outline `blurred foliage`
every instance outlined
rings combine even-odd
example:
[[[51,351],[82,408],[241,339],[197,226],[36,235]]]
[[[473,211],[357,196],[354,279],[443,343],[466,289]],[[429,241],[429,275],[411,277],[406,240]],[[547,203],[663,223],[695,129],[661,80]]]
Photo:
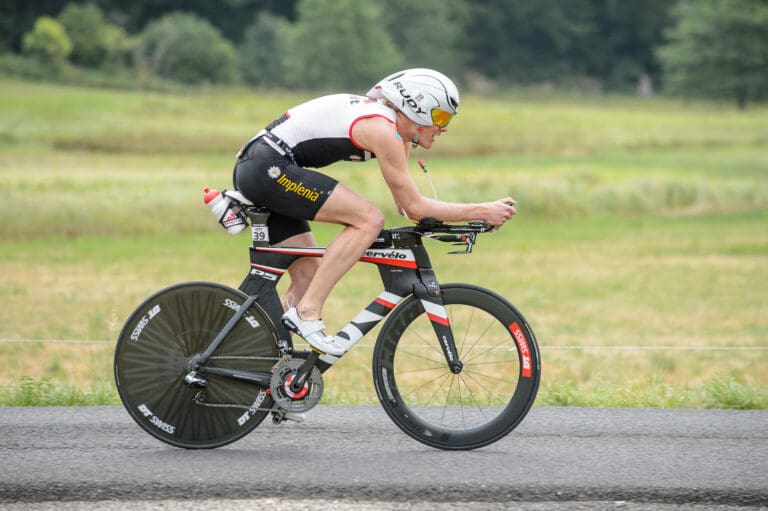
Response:
[[[381,6],[377,0],[314,0],[300,2],[297,20],[289,32],[287,48],[283,59],[286,85],[305,90],[319,90],[362,89],[403,65],[403,60],[392,39],[379,21],[382,14]]]
[[[168,14],[157,20],[150,23],[142,34],[142,41],[136,53],[136,58],[139,68],[160,76],[191,84],[206,82],[231,83],[237,78],[236,53],[231,43],[223,37],[217,29],[207,21],[193,14],[178,12]]]
[[[72,43],[61,23],[47,16],[42,16],[36,21],[33,30],[25,34],[23,42],[24,53],[40,59],[45,62],[52,63],[59,63],[65,59],[69,55],[72,50]]]
[[[120,26],[128,36],[141,38],[150,24],[173,12],[191,13],[213,25],[237,50],[242,77],[249,83],[273,87],[289,86],[308,89],[359,88],[399,67],[430,67],[439,69],[463,84],[482,85],[486,77],[496,82],[572,84],[589,84],[593,88],[632,88],[643,74],[657,81],[659,67],[653,54],[668,23],[669,2],[665,0],[576,0],[567,3],[553,0],[426,0],[416,3],[393,0],[328,1],[324,0],[223,0],[215,3],[202,0],[179,0],[118,2],[114,0],[93,0],[85,5],[54,0],[47,2],[29,1],[0,5],[0,47],[18,52],[21,36],[40,15],[65,16],[67,28],[85,25],[86,30],[78,30],[95,48],[76,41],[71,61],[85,66],[99,60],[106,43],[100,25],[112,33],[112,39],[120,39],[114,29]],[[99,12],[103,12],[105,23],[99,23]],[[78,17],[64,14],[77,11]]]
[[[677,93],[731,99],[743,110],[748,102],[768,98],[768,3],[754,0],[699,0],[695,2],[680,2],[674,11],[676,24],[668,33],[669,43],[659,50],[659,56],[664,66],[666,80],[671,90]]]
[[[126,35],[122,28],[107,21],[101,9],[93,3],[86,4],[68,4],[58,18],[66,30],[67,35],[72,39],[73,49],[70,60],[75,64],[92,68],[116,62],[125,43]]]
[[[92,0],[88,4],[16,0],[0,3],[0,51],[21,52],[24,34],[32,34],[38,17],[59,17],[73,46],[68,62],[76,66],[104,71],[103,80],[87,76],[86,83],[111,83],[110,77],[118,66],[139,78],[116,81],[118,86],[155,87],[157,77],[190,85],[213,82],[230,83],[239,81],[260,87],[318,91],[361,91],[398,68],[429,67],[443,71],[457,81],[461,88],[490,93],[521,85],[538,91],[569,90],[581,93],[634,92],[645,97],[661,90],[686,97],[701,96],[735,100],[740,107],[768,96],[768,4],[763,0],[531,0],[423,0],[415,4],[401,0],[222,0],[218,2],[195,0],[134,1]],[[14,75],[14,70],[69,82],[79,73],[29,73],[33,66],[0,57],[0,71]],[[27,51],[48,62],[64,60],[43,38],[38,32],[36,49]]]
[[[246,28],[243,41],[238,48],[238,53],[241,73],[243,78],[248,84],[256,86],[271,86],[283,84],[284,69],[283,60],[274,57],[285,53],[287,45],[286,35],[291,27],[288,21],[281,17],[263,11],[258,13],[253,22]]]

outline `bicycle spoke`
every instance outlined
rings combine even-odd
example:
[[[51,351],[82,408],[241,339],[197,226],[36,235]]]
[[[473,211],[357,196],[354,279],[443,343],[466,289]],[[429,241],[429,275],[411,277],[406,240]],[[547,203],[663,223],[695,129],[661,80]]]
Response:
[[[463,364],[464,368],[476,368],[482,366],[490,366],[503,364],[504,365],[511,365],[514,363],[509,360],[496,360],[494,361],[477,362],[465,363]]]
[[[481,356],[482,356],[490,351],[497,349],[509,349],[509,345],[507,343],[511,341],[508,339],[502,339],[499,343],[492,346],[487,346],[481,351],[480,351],[472,357],[465,361],[465,363],[470,363],[474,360]]]
[[[459,351],[459,355],[462,359],[465,353],[464,348],[466,345],[467,337],[470,331],[475,312],[474,308],[471,311],[470,318],[466,321],[466,325],[464,333],[461,343],[461,348]],[[451,325],[455,324],[453,320],[452,313],[448,313],[449,315]],[[468,349],[471,350],[471,347]],[[445,309],[448,310],[448,308]]]
[[[486,422],[489,419],[480,403],[475,396],[475,395],[471,388],[465,380],[466,376],[460,376],[459,380],[464,383],[465,386],[469,395],[470,399],[474,402],[477,409],[483,417]]]
[[[445,424],[444,420],[445,418],[445,414],[448,408],[448,405],[452,389],[453,389],[453,385],[456,380],[455,376],[454,378],[451,378],[451,380],[449,388],[447,393],[446,394],[445,405],[444,403],[443,410],[441,420],[441,424]]]
[[[465,375],[470,376],[475,380],[479,377],[489,380],[493,380],[506,385],[510,385],[510,380],[499,376],[492,375],[485,373],[469,371],[463,371],[462,375],[463,374],[467,374]]]
[[[428,386],[440,378],[444,376],[446,379],[451,376],[451,373],[447,372],[446,373],[439,375],[424,383],[415,388],[408,391],[402,394],[404,398],[405,397],[414,395],[416,392]],[[439,391],[440,385],[438,385],[437,389],[426,403],[430,403],[438,391]]]
[[[464,330],[464,337],[462,341],[462,346],[461,357],[472,351],[474,348],[486,334],[488,330],[494,326],[495,320],[489,321],[483,332],[472,342],[471,346],[465,350],[463,348],[465,345],[473,326],[476,311],[473,307],[470,312],[470,317],[466,321],[462,321],[461,325]],[[452,325],[457,324],[452,317],[451,322]]]
[[[413,333],[418,339],[422,341],[421,346],[429,348],[439,354],[443,357],[442,351],[437,347],[433,337],[431,337],[434,333],[430,326],[429,333],[430,337],[426,337],[419,332],[412,328],[408,328],[405,333]],[[415,340],[408,344],[415,344]],[[411,338],[404,335],[403,338]]]
[[[415,369],[403,370],[397,371],[401,374],[412,374],[425,372],[430,371],[442,370],[443,371],[447,370],[447,366],[440,364],[436,364],[435,366],[419,368]]]
[[[411,351],[406,351],[401,354],[401,356],[408,356],[413,359],[425,360],[433,364],[437,367],[441,367],[441,366],[445,367],[444,361],[444,357],[441,359],[436,360],[436,359],[415,353]]]
[[[464,376],[468,378],[477,383],[478,387],[479,386],[494,398],[501,400],[505,399],[497,394],[496,392],[486,386],[470,373],[469,373]],[[498,379],[496,380],[506,383],[504,380]]]
[[[488,331],[496,325],[493,321],[488,321],[488,324],[483,332],[479,334],[466,353],[472,352],[475,348],[485,336]],[[469,327],[467,330],[469,331]]]

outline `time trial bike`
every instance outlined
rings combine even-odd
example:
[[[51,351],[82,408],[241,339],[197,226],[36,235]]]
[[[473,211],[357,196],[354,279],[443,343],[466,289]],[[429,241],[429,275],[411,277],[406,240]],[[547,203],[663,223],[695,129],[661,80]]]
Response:
[[[217,448],[244,437],[271,415],[276,423],[311,410],[321,399],[324,387],[322,375],[342,357],[294,347],[290,333],[279,321],[283,311],[276,286],[292,262],[301,257],[323,257],[324,247],[270,247],[267,220],[270,212],[249,202],[239,192],[225,192],[241,216],[250,220],[252,235],[249,271],[237,290],[219,283],[189,282],[170,286],[149,297],[129,316],[116,343],[114,370],[118,393],[130,416],[147,432],[165,443],[184,448]],[[368,332],[386,318],[374,345],[372,371],[377,396],[386,413],[401,430],[418,441],[435,448],[461,450],[478,448],[502,439],[522,421],[534,403],[540,379],[540,352],[530,325],[513,305],[493,291],[463,283],[439,284],[429,258],[424,239],[461,245],[462,249],[454,253],[471,253],[478,235],[492,229],[483,222],[447,224],[435,219],[424,219],[414,225],[384,230],[358,261],[377,265],[384,289],[336,335],[349,351]]]

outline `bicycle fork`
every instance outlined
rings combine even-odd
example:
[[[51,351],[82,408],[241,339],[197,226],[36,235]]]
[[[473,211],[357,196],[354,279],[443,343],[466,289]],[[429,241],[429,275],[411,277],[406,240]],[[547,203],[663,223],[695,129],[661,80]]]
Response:
[[[434,272],[430,269],[419,269],[420,281],[414,285],[414,294],[420,301],[431,323],[448,366],[452,373],[457,374],[461,372],[463,368],[455,342],[449,319]]]

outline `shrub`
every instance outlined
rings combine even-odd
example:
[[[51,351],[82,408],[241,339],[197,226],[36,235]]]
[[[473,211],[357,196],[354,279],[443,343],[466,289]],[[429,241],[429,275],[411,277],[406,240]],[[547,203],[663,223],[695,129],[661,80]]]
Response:
[[[277,86],[284,84],[282,59],[286,52],[284,35],[290,28],[289,22],[285,19],[266,12],[261,12],[252,24],[246,28],[243,41],[238,50],[241,72],[245,81],[253,85]]]
[[[664,68],[666,87],[670,91],[681,95],[720,98],[733,98],[740,109],[744,109],[749,101],[762,100],[768,96],[768,50],[768,3],[751,0],[702,0],[695,2],[678,2],[673,11],[677,24],[667,32],[668,43],[657,51]]]
[[[116,59],[120,53],[126,37],[125,33],[121,28],[106,21],[102,11],[97,5],[91,3],[87,4],[69,4],[61,13],[58,18],[66,30],[73,43],[71,58],[73,63],[87,67],[98,67]]]
[[[64,61],[72,51],[72,42],[67,35],[63,25],[54,19],[46,16],[37,19],[32,30],[23,36],[23,49],[24,53],[37,57],[44,61],[51,63],[59,63]]]
[[[62,65],[54,67],[34,56],[24,56],[19,54],[9,53],[0,54],[0,76],[17,77],[33,80],[55,80],[60,74]]]
[[[141,41],[136,52],[137,66],[141,69],[160,76],[192,84],[207,82],[229,83],[237,79],[236,56],[234,48],[210,23],[192,14],[176,11],[148,24],[142,35]]]
[[[297,4],[298,19],[287,33],[287,50],[284,56],[285,76],[288,85],[303,89],[365,91],[380,78],[393,72],[402,66],[403,59],[391,36],[381,24],[382,6],[374,0],[303,0]]]

